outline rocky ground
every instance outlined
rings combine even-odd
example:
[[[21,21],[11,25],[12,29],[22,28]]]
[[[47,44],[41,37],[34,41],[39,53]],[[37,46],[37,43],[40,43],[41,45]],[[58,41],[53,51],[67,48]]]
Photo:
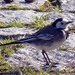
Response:
[[[20,22],[29,23],[33,22],[32,17],[34,17],[35,19],[36,16],[41,17],[43,15],[49,14],[48,15],[47,23],[48,22],[53,21],[59,17],[62,17],[67,19],[68,20],[73,20],[74,22],[73,21],[72,25],[75,25],[75,2],[74,0],[63,0],[62,3],[62,9],[64,9],[64,12],[61,13],[57,12],[42,12],[31,10],[0,10],[0,22],[11,22],[15,20],[19,22],[20,20]],[[42,66],[44,64],[45,64],[43,57],[40,50],[38,50],[30,46],[27,46],[24,48],[19,49],[16,53],[12,54],[6,61],[7,61],[14,66],[29,65],[29,66],[38,67],[38,68]],[[64,68],[68,65],[73,64],[75,64],[75,50],[71,50],[71,49],[69,50],[53,50],[48,52],[48,54],[51,60],[55,62],[58,62],[59,63],[56,68],[53,68],[54,71],[56,71],[60,70]],[[28,28],[22,27],[24,28],[13,27],[9,27],[11,28],[0,28],[0,35],[3,36],[1,35],[5,36],[12,35],[22,34],[24,35],[28,33],[34,33],[35,31],[35,30]],[[22,7],[27,7],[33,9],[34,9],[38,6],[42,4],[46,1],[48,0],[35,0],[35,2],[28,4],[29,3],[24,3],[24,0],[15,0],[14,4],[13,2],[12,4],[20,5]],[[75,33],[71,33],[69,37],[64,43],[64,45],[71,48],[75,48]],[[6,6],[11,4],[7,4],[6,4],[1,0],[0,3],[0,7],[2,6]],[[45,66],[41,68],[46,68],[46,66]],[[21,38],[20,35],[19,38]]]

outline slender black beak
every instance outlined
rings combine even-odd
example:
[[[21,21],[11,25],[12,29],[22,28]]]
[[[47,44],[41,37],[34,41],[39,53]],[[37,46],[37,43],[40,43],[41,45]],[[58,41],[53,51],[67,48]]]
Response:
[[[72,23],[74,21],[69,21],[67,22],[65,23],[67,24]]]

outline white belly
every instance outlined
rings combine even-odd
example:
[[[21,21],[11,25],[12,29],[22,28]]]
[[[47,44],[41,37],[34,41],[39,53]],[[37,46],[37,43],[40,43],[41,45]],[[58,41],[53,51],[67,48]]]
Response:
[[[60,42],[56,42],[51,45],[32,45],[39,50],[43,50],[47,51],[56,49],[62,45],[64,41]]]

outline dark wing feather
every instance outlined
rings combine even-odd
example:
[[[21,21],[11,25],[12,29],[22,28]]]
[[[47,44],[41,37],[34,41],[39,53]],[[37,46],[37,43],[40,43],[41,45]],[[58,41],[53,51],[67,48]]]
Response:
[[[53,37],[53,35],[47,34],[40,34],[36,37],[38,37],[38,39],[47,40],[51,40]]]

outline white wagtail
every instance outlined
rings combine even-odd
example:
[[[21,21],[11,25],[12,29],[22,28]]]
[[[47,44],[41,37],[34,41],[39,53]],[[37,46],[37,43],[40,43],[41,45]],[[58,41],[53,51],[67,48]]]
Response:
[[[42,53],[48,65],[50,62],[50,60],[46,52],[47,51],[55,49],[62,45],[62,44],[67,38],[69,34],[69,32],[64,30],[66,29],[66,28],[69,23],[72,23],[72,21],[68,21],[68,22],[63,20],[62,18],[58,18],[58,19],[54,21],[52,25],[48,25],[42,28],[36,32],[32,34],[31,34],[27,37],[26,37],[23,39],[18,40],[14,42],[9,43],[0,45],[1,46],[9,45],[14,44],[26,44],[26,43],[34,46],[40,50],[42,50]]]

